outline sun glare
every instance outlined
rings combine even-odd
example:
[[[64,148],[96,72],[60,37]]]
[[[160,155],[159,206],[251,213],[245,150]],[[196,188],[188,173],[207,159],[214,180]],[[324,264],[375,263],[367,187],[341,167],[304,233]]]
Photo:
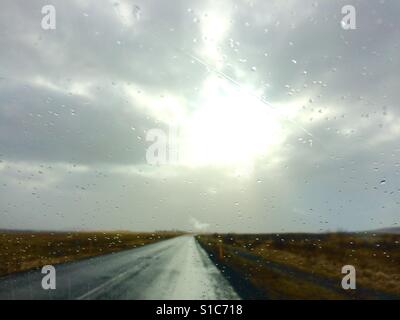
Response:
[[[200,107],[192,116],[187,123],[185,130],[184,152],[185,162],[192,165],[232,165],[236,166],[247,165],[259,156],[267,154],[271,147],[282,142],[283,138],[281,122],[278,115],[268,106],[248,92],[220,78],[216,78],[206,82],[203,91],[203,99]]]

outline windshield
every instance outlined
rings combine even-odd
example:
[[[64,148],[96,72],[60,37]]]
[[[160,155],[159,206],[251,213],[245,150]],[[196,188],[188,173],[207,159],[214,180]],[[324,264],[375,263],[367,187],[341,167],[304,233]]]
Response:
[[[311,272],[330,279],[343,279],[348,264],[361,272],[360,285],[366,288],[357,298],[400,294],[399,262],[400,138],[399,111],[399,3],[395,1],[205,1],[189,0],[37,1],[3,0],[0,21],[0,182],[1,275],[97,256],[106,259],[102,254],[153,245],[171,246],[169,255],[176,255],[176,267],[187,277],[195,269],[201,279],[203,272],[198,266],[205,256],[209,267],[218,272],[222,260],[233,273],[253,274],[243,261],[250,254],[277,263],[279,273],[292,267],[301,288]],[[256,288],[249,295],[221,274],[220,285],[226,287],[224,295],[208,294],[211,284],[191,290],[192,298],[313,297],[327,299],[349,294],[338,281],[309,297],[272,282],[261,276],[269,272],[259,270],[251,281]],[[158,289],[173,280],[154,282],[154,291],[141,289],[133,295],[127,288],[121,296],[108,291],[94,294],[78,290],[75,297],[120,299],[141,297],[162,299],[169,295],[178,299],[187,297],[186,281],[172,291]],[[382,290],[382,295],[367,294],[369,289]],[[130,288],[142,282],[132,276]],[[101,283],[81,278],[95,288]],[[314,278],[314,287],[324,282]],[[6,291],[0,282],[0,297]],[[156,257],[158,253],[148,251],[149,256]],[[104,264],[120,263],[106,260]]]

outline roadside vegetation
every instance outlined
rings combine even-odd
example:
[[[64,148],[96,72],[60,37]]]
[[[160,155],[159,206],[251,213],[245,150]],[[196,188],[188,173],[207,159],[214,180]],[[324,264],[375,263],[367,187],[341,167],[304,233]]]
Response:
[[[139,233],[122,231],[118,232],[36,232],[0,231],[0,276],[12,273],[40,267],[47,264],[54,264],[72,261],[122,250],[140,247],[147,244],[181,235],[183,233],[177,232],[167,232]]]
[[[225,275],[245,298],[280,299],[400,299],[400,234],[344,233],[331,233],[327,234],[230,234],[197,235],[197,239],[202,246]],[[341,286],[342,275],[341,270],[344,265],[353,265],[356,269],[357,290],[344,290]]]

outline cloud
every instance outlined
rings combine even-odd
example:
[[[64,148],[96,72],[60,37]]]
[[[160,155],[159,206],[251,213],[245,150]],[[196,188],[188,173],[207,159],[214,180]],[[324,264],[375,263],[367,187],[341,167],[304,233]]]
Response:
[[[195,231],[199,231],[203,232],[208,230],[207,229],[211,226],[207,223],[201,222],[199,221],[195,218],[191,217],[190,219],[190,223],[192,224],[194,232]]]
[[[369,2],[363,1],[232,1],[128,1],[41,1],[5,0],[0,13],[0,182],[0,228],[72,229],[76,228],[149,230],[198,228],[215,231],[270,232],[376,228],[395,224],[398,219],[399,129],[398,123],[400,94],[398,89],[400,62],[398,57],[400,24],[397,16],[400,4],[394,1]],[[183,128],[180,142],[188,153],[181,163],[154,167],[146,164],[146,133],[153,128],[166,130],[175,122]],[[340,27],[341,7],[346,4],[355,5],[357,14],[357,30],[345,31]],[[41,6],[52,3],[57,9],[57,29],[52,31],[41,30]]]

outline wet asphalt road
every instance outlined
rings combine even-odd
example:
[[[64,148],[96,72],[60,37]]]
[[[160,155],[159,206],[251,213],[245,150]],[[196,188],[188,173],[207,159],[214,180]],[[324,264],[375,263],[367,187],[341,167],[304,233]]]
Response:
[[[41,285],[43,274],[38,270],[20,273],[0,278],[0,299],[239,299],[238,295],[211,261],[205,252],[196,241],[193,236],[183,236],[147,245],[143,247],[87,259],[75,262],[56,265],[56,290],[44,290]]]

